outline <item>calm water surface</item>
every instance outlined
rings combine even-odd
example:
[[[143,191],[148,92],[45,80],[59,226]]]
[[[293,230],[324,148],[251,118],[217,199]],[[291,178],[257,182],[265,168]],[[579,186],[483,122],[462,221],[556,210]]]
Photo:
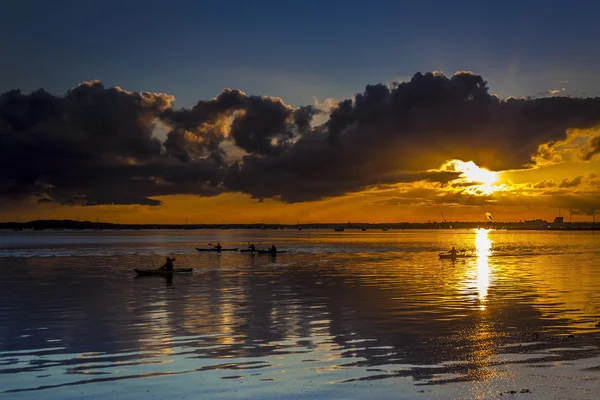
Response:
[[[2,232],[0,238],[0,399],[41,397],[45,399],[222,398],[498,398],[500,392],[529,390],[514,396],[545,398],[548,392],[559,398],[596,398],[600,383],[600,235],[589,232],[524,232],[475,230],[362,232],[217,230],[213,231],[164,231]],[[195,248],[219,241],[226,247],[246,247],[248,239],[261,248],[273,244],[291,252],[275,257],[242,253],[198,253]],[[166,279],[161,277],[136,277],[133,268],[159,267],[167,255],[176,256],[176,267],[195,267],[194,273]],[[468,250],[474,256],[453,262],[438,260],[437,253],[453,246]]]

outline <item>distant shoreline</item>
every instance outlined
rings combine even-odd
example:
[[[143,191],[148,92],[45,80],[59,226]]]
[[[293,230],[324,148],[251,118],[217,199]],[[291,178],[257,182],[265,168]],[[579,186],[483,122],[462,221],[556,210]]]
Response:
[[[600,223],[585,222],[567,223],[557,223],[538,220],[521,222],[438,222],[416,223],[403,222],[395,223],[347,223],[343,224],[335,223],[299,224],[264,224],[260,223],[248,224],[119,224],[104,222],[76,221],[72,220],[37,220],[22,223],[16,222],[8,222],[0,223],[0,230],[11,230],[15,231],[32,230],[75,230],[168,230],[233,229],[277,230],[281,229],[290,230],[318,229],[335,230],[341,233],[347,230],[371,231],[378,231],[412,229],[444,229],[449,230],[486,228],[501,230],[562,230],[566,231],[581,230],[590,231],[600,230]]]

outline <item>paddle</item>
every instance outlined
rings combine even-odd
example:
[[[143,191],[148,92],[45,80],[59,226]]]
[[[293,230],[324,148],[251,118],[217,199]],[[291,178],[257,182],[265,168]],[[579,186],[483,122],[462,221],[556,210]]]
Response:
[[[251,250],[252,253],[256,251],[257,251],[255,247],[253,248],[251,243],[248,241],[247,240],[248,245],[248,249]]]
[[[219,252],[221,252],[221,248],[218,247],[220,246],[211,245],[213,244],[209,243],[207,244],[212,247],[218,251]]]

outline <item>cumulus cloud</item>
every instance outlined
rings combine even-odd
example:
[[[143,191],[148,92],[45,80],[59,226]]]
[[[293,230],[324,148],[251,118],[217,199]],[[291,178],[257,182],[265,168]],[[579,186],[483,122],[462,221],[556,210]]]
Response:
[[[217,98],[207,101],[200,101],[192,108],[179,110],[167,109],[161,114],[162,121],[172,129],[167,135],[165,146],[167,151],[182,161],[186,162],[192,159],[209,155],[214,158],[221,159],[224,151],[220,146],[225,139],[232,140],[235,145],[249,153],[261,155],[278,155],[293,142],[296,137],[308,131],[313,117],[321,112],[313,106],[306,106],[295,109],[287,105],[279,98],[255,96],[249,96],[238,90],[225,89]]]
[[[557,97],[536,99],[510,99],[503,101],[488,93],[487,83],[479,75],[463,72],[449,78],[439,74],[416,74],[411,81],[403,83],[394,88],[381,85],[370,85],[353,100],[342,101],[332,113],[328,122],[328,138],[332,144],[347,148],[357,145],[364,147],[364,151],[381,153],[383,148],[414,168],[430,167],[432,162],[440,164],[447,159],[453,158],[469,160],[492,169],[499,169],[519,167],[528,163],[540,144],[564,138],[566,128],[588,127],[600,119],[600,99],[581,99]]]
[[[83,83],[62,96],[55,96],[41,90],[29,94],[13,91],[0,95],[0,196],[31,196],[68,204],[159,204],[153,197],[169,194],[194,194],[208,196],[228,191],[246,193],[258,199],[274,198],[289,202],[310,201],[357,191],[369,187],[410,182],[432,182],[443,184],[456,180],[461,174],[453,171],[432,170],[453,159],[467,160],[492,170],[522,167],[542,159],[555,160],[556,143],[564,143],[569,130],[590,128],[600,124],[600,98],[551,97],[535,99],[500,99],[489,93],[486,81],[481,76],[461,71],[450,78],[438,73],[417,74],[403,83],[391,85],[369,85],[353,98],[325,106],[319,104],[293,108],[278,98],[247,95],[239,90],[227,89],[213,99],[200,101],[192,107],[178,110],[172,107],[173,97],[164,94],[128,92],[119,88],[106,88],[98,81]],[[581,157],[588,160],[598,153],[599,143],[595,135],[582,150]],[[313,119],[327,108],[330,116],[323,125],[313,126]],[[160,140],[153,135],[157,122],[166,133]],[[231,157],[230,148],[238,149],[242,156]],[[484,195],[470,200],[485,201]],[[457,190],[463,185],[454,182]]]
[[[592,173],[585,178],[585,182],[588,186],[596,188],[600,188],[600,176]]]
[[[555,182],[547,180],[543,180],[533,185],[533,188],[537,189],[541,189],[548,188],[556,187],[557,185]]]
[[[321,112],[329,114],[330,113],[335,109],[338,103],[334,98],[326,98],[322,101],[315,97],[313,97],[313,107],[321,111]]]
[[[168,193],[178,193],[192,188],[195,194],[213,194],[221,179],[218,172],[221,167],[205,160],[192,165],[184,171],[197,171],[195,175],[180,170],[179,164],[165,153],[161,142],[152,135],[155,123],[160,114],[171,107],[173,97],[164,94],[127,92],[119,88],[105,88],[99,81],[81,83],[61,97],[52,95],[42,90],[28,94],[12,91],[0,95],[0,195],[21,196],[36,195],[43,203],[51,200],[66,204],[142,204],[155,205],[160,203],[148,197]]]
[[[486,82],[479,75],[463,72],[449,78],[439,74],[416,74],[411,81],[392,87],[381,85],[370,85],[353,99],[341,101],[332,112],[324,128],[320,127],[303,137],[276,157],[251,154],[230,166],[225,183],[228,188],[245,192],[257,197],[278,197],[292,202],[338,195],[360,189],[386,179],[399,171],[418,171],[441,165],[447,160],[456,158],[470,160],[493,169],[515,168],[529,164],[541,144],[564,139],[568,128],[586,128],[600,122],[600,99],[554,98],[501,100],[489,94]]]
[[[565,137],[562,139],[542,144],[538,146],[537,154],[532,157],[533,164],[539,166],[562,163],[562,162],[583,160],[588,162],[597,152],[597,147],[600,146],[600,141],[597,140],[599,129],[598,125],[587,128],[567,128]]]
[[[600,136],[596,136],[589,139],[585,146],[581,149],[579,154],[581,159],[587,161],[591,160],[595,156],[600,153]]]
[[[571,188],[579,186],[582,182],[583,178],[583,176],[579,176],[572,179],[565,179],[560,183],[559,188]]]
[[[567,160],[570,154],[570,149],[564,149],[563,147],[557,146],[556,142],[548,142],[550,143],[545,143],[538,146],[537,154],[532,157],[533,164],[540,166],[548,165],[553,164],[557,164],[563,162]]]

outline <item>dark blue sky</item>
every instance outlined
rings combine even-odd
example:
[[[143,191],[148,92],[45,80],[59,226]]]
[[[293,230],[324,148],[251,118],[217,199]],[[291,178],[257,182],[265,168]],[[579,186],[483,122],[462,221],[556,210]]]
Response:
[[[238,88],[250,94],[278,96],[294,106],[313,103],[313,97],[342,99],[362,90],[366,84],[407,79],[416,72],[438,70],[451,74],[458,70],[470,70],[485,76],[493,92],[503,97],[538,95],[548,90],[567,89],[563,93],[574,95],[600,95],[600,80],[597,73],[600,64],[599,27],[600,3],[590,1],[419,2],[285,1],[79,1],[26,1],[4,2],[0,16],[0,93],[16,87],[28,92],[41,86],[54,93],[61,93],[82,81],[95,79],[130,90],[164,92],[175,95],[178,106],[188,106],[199,100],[213,97],[225,87]]]

